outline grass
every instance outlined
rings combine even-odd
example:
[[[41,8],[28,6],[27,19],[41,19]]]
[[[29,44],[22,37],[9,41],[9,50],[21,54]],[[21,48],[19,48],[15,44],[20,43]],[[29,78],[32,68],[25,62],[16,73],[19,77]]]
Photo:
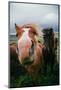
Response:
[[[11,77],[10,84],[11,89],[12,88],[21,87],[27,87],[40,86],[46,86],[55,85],[59,85],[59,65],[58,64],[54,65],[53,71],[51,74],[50,69],[46,70],[48,71],[45,75],[44,71],[43,73],[39,72],[40,73],[36,76],[32,76],[32,77],[27,74],[27,73],[19,75],[16,77]],[[49,69],[49,66],[48,67]]]

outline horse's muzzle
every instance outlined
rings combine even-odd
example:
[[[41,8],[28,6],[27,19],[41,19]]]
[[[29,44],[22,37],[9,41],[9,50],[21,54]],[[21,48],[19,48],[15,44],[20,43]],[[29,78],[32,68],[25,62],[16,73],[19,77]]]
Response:
[[[18,51],[19,54],[20,59],[19,57],[19,59],[22,64],[24,65],[28,65],[33,63],[34,59],[34,43],[35,42],[31,41],[32,42],[31,47],[24,46],[26,47],[19,49],[19,53]],[[27,44],[26,43],[26,45],[27,45]]]
[[[26,57],[24,60],[23,65],[29,65],[33,63],[34,61],[34,44],[32,40],[32,45],[30,49],[29,47],[29,57]]]

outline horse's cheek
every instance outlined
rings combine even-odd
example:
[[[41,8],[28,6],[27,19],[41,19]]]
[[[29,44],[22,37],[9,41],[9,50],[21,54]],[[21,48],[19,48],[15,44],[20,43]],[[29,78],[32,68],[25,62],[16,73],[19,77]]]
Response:
[[[38,45],[34,52],[34,56],[35,60],[34,63],[36,64],[40,64],[42,59],[42,51],[40,47],[39,49]]]

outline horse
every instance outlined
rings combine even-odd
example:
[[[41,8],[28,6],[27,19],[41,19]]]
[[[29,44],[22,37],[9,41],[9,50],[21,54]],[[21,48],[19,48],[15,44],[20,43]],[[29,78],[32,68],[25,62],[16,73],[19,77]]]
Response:
[[[54,47],[55,49],[55,44],[54,33],[52,28],[45,28],[44,30],[43,28],[43,32],[44,44],[43,52],[44,64],[44,70],[45,74],[47,71],[47,67],[49,64],[51,71],[50,69],[51,73],[53,71],[53,67],[55,63],[55,51]]]
[[[39,70],[41,70],[43,62],[43,44],[38,42],[37,39],[37,38],[39,35],[38,30],[35,25],[31,24],[22,25],[22,26],[15,24],[16,34],[18,40],[17,43],[17,51],[18,59],[20,63],[24,68],[25,66],[25,68],[29,74],[35,74],[39,72]]]

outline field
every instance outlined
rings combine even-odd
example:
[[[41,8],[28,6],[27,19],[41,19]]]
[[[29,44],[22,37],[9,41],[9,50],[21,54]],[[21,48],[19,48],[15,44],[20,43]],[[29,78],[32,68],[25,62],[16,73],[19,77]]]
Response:
[[[47,69],[48,67],[47,72],[47,73],[42,71],[42,74],[40,71],[36,78],[35,76],[31,77],[26,73],[23,72],[23,73],[16,74],[18,75],[15,77],[11,77],[10,75],[10,83],[9,87],[14,87],[12,88],[17,87],[27,87],[31,86],[29,87],[36,86],[44,86],[55,85],[59,85],[59,64],[55,63],[53,68],[53,72],[50,71],[50,67],[48,64]],[[9,43],[16,42],[17,42],[17,39],[15,35],[10,35],[9,38]],[[57,32],[56,35],[57,37]]]

